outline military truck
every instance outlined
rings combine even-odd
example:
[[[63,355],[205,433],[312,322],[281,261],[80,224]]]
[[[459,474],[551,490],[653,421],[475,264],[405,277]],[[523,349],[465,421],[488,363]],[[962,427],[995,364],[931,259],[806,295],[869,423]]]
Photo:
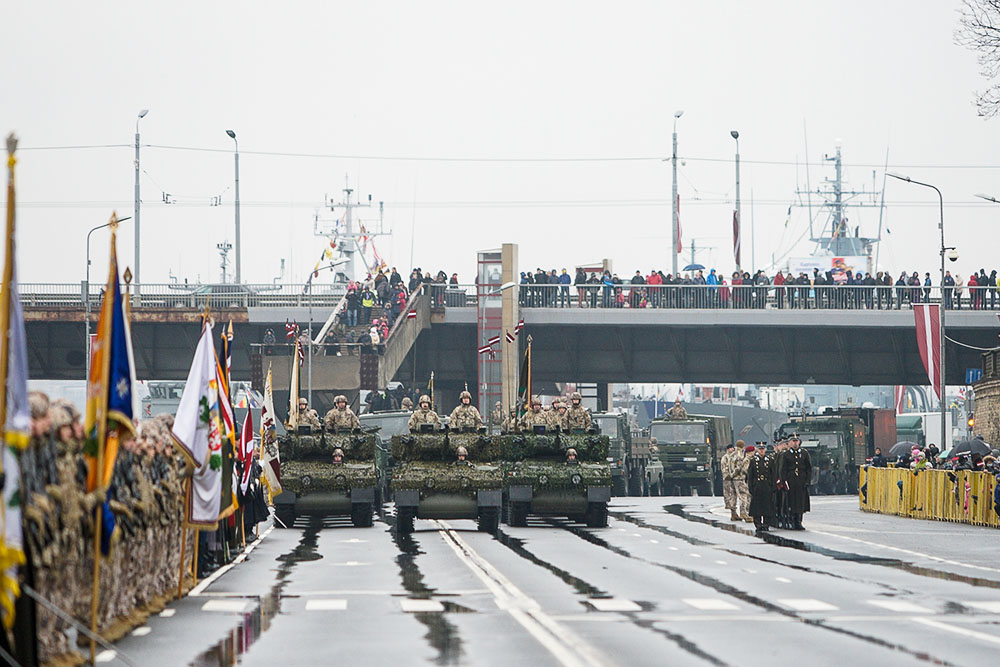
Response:
[[[612,478],[608,458],[610,440],[608,436],[594,433],[543,433],[508,434],[497,437],[503,468],[505,513],[508,524],[513,527],[526,526],[528,515],[564,516],[592,527],[606,527],[608,518],[607,504],[610,499]],[[577,462],[567,462],[567,450],[573,448],[577,453]]]
[[[809,454],[813,470],[810,491],[815,494],[857,493],[858,469],[873,453],[876,446],[882,448],[883,453],[887,453],[896,440],[896,418],[893,410],[869,408],[827,408],[820,416],[790,415],[790,421],[781,425],[776,432],[776,437],[785,437],[797,432],[802,440],[802,446]]]
[[[415,518],[436,519],[477,519],[479,531],[495,533],[499,526],[503,483],[497,443],[487,434],[439,431],[397,435],[391,437],[391,489],[396,508],[396,529],[399,534],[407,534],[413,531]],[[457,449],[464,446],[468,454],[465,462],[458,462]]]
[[[377,501],[378,477],[375,462],[377,436],[374,431],[334,432],[315,431],[289,434],[280,439],[282,492],[274,498],[275,511],[279,527],[291,527],[298,515],[349,515],[355,527],[369,527],[373,526],[373,510]],[[343,460],[337,464],[332,460],[336,448],[343,452]]]
[[[627,414],[614,412],[592,414],[592,419],[599,433],[609,437],[609,447],[607,459],[610,469],[612,482],[611,487],[612,496],[641,495],[641,482],[644,475],[644,462],[634,456],[631,430],[629,427]]]
[[[716,491],[721,491],[721,476],[719,462],[726,446],[732,442],[732,430],[728,418],[708,415],[689,415],[687,419],[673,420],[666,418],[655,418],[650,425],[650,437],[657,439],[658,457],[663,467],[663,481],[659,489],[651,484],[650,495],[715,495]]]

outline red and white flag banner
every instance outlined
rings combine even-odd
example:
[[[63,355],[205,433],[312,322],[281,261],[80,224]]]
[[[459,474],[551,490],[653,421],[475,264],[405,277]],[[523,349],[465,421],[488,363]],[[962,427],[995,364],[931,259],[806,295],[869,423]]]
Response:
[[[407,314],[407,319],[415,319],[417,316],[417,312],[414,310],[409,310]]]
[[[902,414],[905,406],[904,403],[906,391],[906,386],[898,385],[895,388],[895,410],[896,414]]]
[[[505,332],[505,338],[507,343],[513,343],[515,340],[515,336],[510,331],[506,331],[508,332]]]
[[[919,351],[931,385],[940,401],[941,368],[940,349],[941,342],[940,335],[940,304],[913,304],[913,310],[915,318],[916,334]]]
[[[738,213],[735,209],[733,212],[733,246],[735,262],[737,267],[741,266],[741,246],[740,223]]]
[[[679,253],[683,251],[682,232],[680,214],[680,196],[678,193],[675,203],[677,224],[676,235],[676,251]]]

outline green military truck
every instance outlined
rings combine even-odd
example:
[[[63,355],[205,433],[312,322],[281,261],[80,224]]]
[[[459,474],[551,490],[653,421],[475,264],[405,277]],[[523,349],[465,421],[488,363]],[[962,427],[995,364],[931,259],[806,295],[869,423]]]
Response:
[[[511,527],[526,526],[528,514],[548,516],[564,516],[592,527],[606,527],[608,519],[607,504],[611,496],[611,471],[608,461],[609,437],[605,435],[578,433],[527,433],[496,436],[502,459],[506,520]],[[577,453],[577,461],[567,461],[567,450],[573,448]]]
[[[610,468],[612,484],[611,489],[612,496],[642,495],[642,480],[645,474],[645,460],[635,456],[631,431],[626,413],[612,412],[592,414],[593,423],[597,426],[598,432],[609,437],[609,446],[607,460]]]
[[[896,417],[893,409],[859,408],[828,408],[820,415],[790,415],[790,421],[780,425],[775,437],[786,437],[797,432],[802,441],[801,445],[809,454],[813,470],[810,491],[815,494],[857,494],[858,467],[864,464],[867,458],[873,455],[875,447],[881,447],[885,455],[896,441]]]
[[[673,420],[666,418],[654,419],[650,426],[650,437],[656,439],[657,455],[663,467],[662,482],[655,484],[655,480],[650,480],[650,495],[715,495],[716,491],[721,491],[721,473],[719,463],[726,446],[732,442],[733,435],[730,420],[725,417],[705,415],[689,415],[687,419]]]
[[[377,436],[373,431],[327,433],[317,432],[289,434],[280,439],[282,492],[273,499],[279,527],[290,528],[298,515],[349,515],[355,527],[371,527],[373,523],[373,510],[377,501],[378,476],[375,463]],[[343,460],[337,464],[333,460],[333,454],[336,449],[343,451]]]
[[[486,434],[437,431],[426,433],[395,435],[391,437],[391,489],[396,509],[396,528],[399,535],[413,532],[415,518],[432,519],[477,519],[479,531],[495,533],[499,526],[502,497],[503,478],[497,461],[499,457],[498,443]],[[468,454],[468,461],[458,462],[457,449],[464,446]]]

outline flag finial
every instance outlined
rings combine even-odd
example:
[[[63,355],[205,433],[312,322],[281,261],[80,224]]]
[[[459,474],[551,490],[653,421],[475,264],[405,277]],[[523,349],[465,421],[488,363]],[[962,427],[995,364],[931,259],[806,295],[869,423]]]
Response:
[[[119,220],[116,211],[113,211],[110,219],[109,224],[112,232],[116,232],[118,226]]]
[[[16,135],[12,132],[7,136],[6,140],[7,152],[11,157],[16,151],[18,143],[18,139]]]

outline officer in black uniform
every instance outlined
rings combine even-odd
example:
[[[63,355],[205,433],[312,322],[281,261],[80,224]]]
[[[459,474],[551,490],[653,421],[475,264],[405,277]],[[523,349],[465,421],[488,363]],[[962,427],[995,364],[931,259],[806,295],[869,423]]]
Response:
[[[766,457],[764,444],[759,442],[755,447],[755,451],[747,467],[747,483],[751,494],[750,511],[758,535],[768,531],[767,518],[773,514],[774,508],[772,490],[774,486],[774,479],[770,460]]]
[[[804,530],[802,523],[802,515],[810,510],[809,484],[811,479],[812,465],[807,451],[801,449],[801,439],[794,433],[791,439],[791,447],[785,454],[782,461],[781,477],[787,485],[788,511],[793,530]]]

